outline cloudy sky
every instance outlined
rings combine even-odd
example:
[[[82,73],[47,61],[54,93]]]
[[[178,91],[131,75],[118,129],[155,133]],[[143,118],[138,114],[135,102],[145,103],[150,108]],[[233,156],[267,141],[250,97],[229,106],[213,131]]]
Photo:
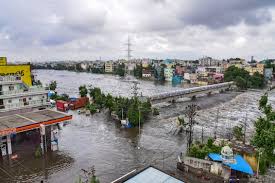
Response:
[[[275,58],[275,0],[269,0],[45,0],[41,1],[35,0],[2,0],[0,15],[0,55],[6,56],[11,60],[34,60],[89,59],[111,59],[126,58],[126,49],[127,35],[131,38],[133,53],[134,58],[167,58],[194,59],[205,55],[217,58],[240,57],[248,59],[253,55],[256,59]]]

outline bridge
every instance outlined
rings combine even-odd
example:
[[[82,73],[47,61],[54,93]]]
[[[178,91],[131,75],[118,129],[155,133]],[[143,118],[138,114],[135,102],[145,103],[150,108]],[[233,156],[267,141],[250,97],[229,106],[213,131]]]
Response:
[[[210,94],[214,92],[221,92],[226,90],[231,89],[234,84],[233,82],[227,82],[223,83],[204,86],[195,87],[191,88],[183,89],[175,91],[167,92],[150,96],[149,98],[152,104],[155,104],[165,102],[172,102],[180,98],[188,97],[195,98],[197,95],[202,94]]]

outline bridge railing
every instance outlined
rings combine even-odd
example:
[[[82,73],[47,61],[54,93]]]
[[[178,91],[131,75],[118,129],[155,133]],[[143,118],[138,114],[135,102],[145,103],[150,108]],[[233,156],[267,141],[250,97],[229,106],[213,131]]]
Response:
[[[196,87],[185,89],[175,91],[167,92],[155,95],[148,97],[152,100],[155,100],[169,97],[178,96],[186,94],[188,94],[203,91],[205,91],[213,89],[221,88],[229,86],[233,84],[233,82],[225,82],[227,83],[222,83],[210,85],[204,86]]]

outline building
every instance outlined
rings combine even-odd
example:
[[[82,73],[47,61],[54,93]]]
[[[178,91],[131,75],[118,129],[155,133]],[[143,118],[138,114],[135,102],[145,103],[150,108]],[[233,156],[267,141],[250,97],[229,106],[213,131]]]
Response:
[[[143,69],[142,72],[142,77],[144,78],[148,78],[152,77],[152,75],[150,71],[148,70]]]
[[[198,60],[199,64],[197,65],[202,66],[220,66],[222,64],[222,60],[213,59],[212,57],[204,57],[202,58],[201,58]]]
[[[164,68],[164,72],[165,80],[168,81],[172,81],[175,70],[174,69],[170,67],[171,68]]]
[[[112,61],[108,61],[106,62],[105,63],[105,72],[108,73],[113,73],[114,69],[113,68],[113,62]]]
[[[199,76],[195,73],[184,73],[184,80],[186,80],[190,82],[191,84],[196,83],[197,83],[198,77]]]
[[[136,169],[111,182],[112,183],[184,183],[183,181],[175,177],[170,175],[159,169],[153,166],[149,166],[140,170],[136,170]]]
[[[41,86],[29,86],[27,85],[22,81],[20,76],[6,76],[4,77],[0,77],[0,117],[4,115],[15,113],[19,111],[24,112],[28,112],[28,111],[33,109],[34,108],[43,108],[47,106],[49,104],[47,96],[48,92]]]
[[[0,76],[20,76],[22,80],[26,85],[31,86],[32,84],[31,73],[31,69],[30,64],[20,64],[16,65],[12,64],[7,64],[4,60],[0,66]]]
[[[57,150],[58,144],[58,138],[57,134],[58,130],[58,123],[69,120],[73,117],[67,114],[51,110],[47,108],[48,104],[47,91],[41,86],[29,86],[22,80],[20,76],[2,76],[0,79],[0,157],[20,153],[26,153],[25,150],[20,149],[20,144],[25,141],[31,141],[32,147],[34,152],[37,147],[41,147],[42,153],[48,149],[53,150]]]
[[[250,75],[252,75],[256,73],[257,72],[260,74],[264,75],[264,64],[258,63],[259,64],[247,65],[245,66],[244,69],[249,72]]]

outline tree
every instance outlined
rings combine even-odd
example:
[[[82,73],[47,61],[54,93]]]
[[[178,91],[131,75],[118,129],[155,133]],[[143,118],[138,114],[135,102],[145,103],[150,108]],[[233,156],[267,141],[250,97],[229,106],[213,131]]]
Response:
[[[55,81],[51,81],[49,85],[49,89],[55,91],[57,87],[57,82]]]
[[[142,78],[142,65],[141,64],[137,64],[135,68],[134,69],[134,76],[138,78]]]
[[[125,64],[123,63],[120,64],[119,63],[115,73],[120,76],[123,77],[125,74]]]
[[[240,141],[243,140],[244,137],[243,126],[235,126],[233,129],[233,134],[236,139]]]
[[[247,83],[245,79],[239,76],[238,75],[235,79],[236,86],[241,89],[247,89]]]
[[[81,97],[86,97],[88,92],[88,90],[86,86],[87,85],[81,85],[79,88],[79,93]]]
[[[251,142],[257,149],[261,151],[262,155],[260,161],[260,173],[264,173],[266,170],[268,166],[275,163],[275,157],[274,153],[275,149],[275,124],[271,122],[273,122],[275,118],[275,113],[272,109],[271,105],[269,104],[270,105],[267,104],[268,98],[266,93],[259,101],[259,107],[264,114],[265,115],[261,117],[256,120],[254,124],[255,128],[255,133],[251,141]]]

